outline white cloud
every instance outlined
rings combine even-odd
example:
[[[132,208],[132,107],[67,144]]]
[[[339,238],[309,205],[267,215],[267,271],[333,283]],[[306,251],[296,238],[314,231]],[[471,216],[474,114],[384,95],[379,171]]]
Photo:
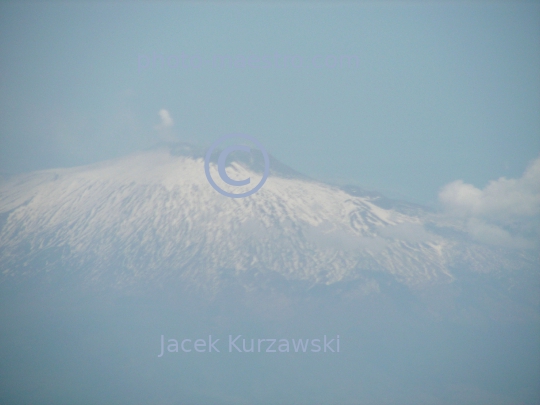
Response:
[[[164,109],[163,109],[159,111],[159,114],[162,120],[162,126],[165,127],[172,127],[174,123],[168,111]]]
[[[519,235],[513,235],[508,231],[496,225],[487,223],[476,218],[470,218],[467,222],[467,230],[472,237],[477,241],[492,245],[513,248],[534,248],[534,243]]]
[[[531,235],[531,227],[535,227],[540,211],[540,158],[537,158],[527,169],[521,178],[515,179],[509,179],[502,177],[489,183],[483,190],[459,180],[444,186],[439,194],[439,199],[447,214],[464,220],[469,234],[477,240],[486,243],[511,247],[526,247],[531,245],[520,233],[526,233]],[[533,233],[537,233],[537,230],[533,229]]]
[[[171,129],[174,125],[174,122],[168,110],[162,109],[157,113],[160,117],[161,121],[155,128],[158,132],[160,136],[161,140],[168,141],[174,141],[176,136],[173,136]]]
[[[174,122],[168,110],[165,109],[161,109],[158,113],[161,119],[161,123],[157,126],[157,129],[161,129],[170,128],[174,125]]]
[[[451,183],[442,188],[439,198],[445,208],[457,214],[466,215],[477,215],[498,217],[533,216],[540,213],[540,158],[537,158],[520,179],[508,179],[504,177],[491,182],[482,190],[460,180]]]

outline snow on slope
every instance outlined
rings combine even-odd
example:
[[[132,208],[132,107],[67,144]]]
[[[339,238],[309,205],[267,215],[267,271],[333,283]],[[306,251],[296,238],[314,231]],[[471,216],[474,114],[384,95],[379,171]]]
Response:
[[[499,261],[490,251],[435,234],[424,227],[426,219],[379,207],[373,197],[354,196],[336,187],[302,178],[270,176],[262,189],[250,197],[238,199],[227,198],[214,190],[205,178],[203,158],[190,156],[174,156],[166,147],[84,167],[48,170],[17,176],[3,181],[0,188],[0,264],[4,277],[51,270],[58,266],[84,271],[86,279],[96,281],[106,279],[119,285],[137,282],[180,280],[198,285],[218,286],[223,276],[234,277],[244,274],[278,274],[286,279],[328,284],[357,278],[367,271],[391,274],[400,282],[412,286],[452,281],[452,263],[466,263],[479,271]],[[231,178],[243,179],[249,176],[256,182],[261,175],[234,161],[227,170]],[[210,168],[217,179],[217,170],[215,165]]]

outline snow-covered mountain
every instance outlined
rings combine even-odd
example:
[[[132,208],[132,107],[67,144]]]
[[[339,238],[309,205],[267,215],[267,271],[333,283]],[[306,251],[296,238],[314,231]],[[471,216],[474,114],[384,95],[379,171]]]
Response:
[[[396,202],[354,187],[339,187],[321,183],[301,175],[272,159],[271,174],[263,188],[254,195],[239,199],[228,198],[215,191],[205,177],[203,153],[188,145],[178,144],[164,146],[129,156],[81,167],[46,170],[4,178],[0,190],[0,264],[3,279],[55,273],[60,268],[78,272],[87,282],[111,284],[118,287],[141,283],[167,283],[176,281],[210,290],[218,290],[224,281],[233,278],[240,280],[246,285],[276,278],[283,280],[304,282],[307,286],[327,285],[354,280],[364,280],[366,289],[376,291],[378,287],[372,276],[384,274],[412,288],[452,282],[460,271],[498,274],[536,266],[535,257],[525,253],[492,248],[470,242],[460,228],[435,213],[414,205]],[[238,159],[231,161],[226,171],[232,179],[261,178],[259,162]],[[210,171],[217,177],[217,166],[213,163]]]
[[[538,404],[538,338],[540,334],[540,295],[538,258],[531,251],[490,247],[470,240],[465,226],[451,216],[354,187],[337,187],[302,176],[271,158],[270,177],[258,192],[246,198],[228,198],[214,190],[204,174],[204,152],[187,145],[166,145],[126,157],[82,167],[47,170],[3,178],[0,184],[0,344],[1,398],[24,398],[23,403],[178,403],[383,403],[432,404],[471,403]],[[277,353],[227,353],[227,337],[239,335],[249,341],[341,337],[341,352]],[[170,352],[159,358],[162,339],[205,339],[212,335],[222,353]],[[259,180],[263,166],[257,154],[232,154],[226,171],[231,178]],[[497,389],[511,381],[508,400]],[[210,171],[218,183],[215,158]]]

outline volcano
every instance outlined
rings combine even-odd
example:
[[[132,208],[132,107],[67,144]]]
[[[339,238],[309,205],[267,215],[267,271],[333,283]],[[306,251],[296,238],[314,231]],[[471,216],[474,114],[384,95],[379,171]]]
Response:
[[[376,275],[385,275],[410,288],[452,283],[460,272],[500,274],[536,264],[533,256],[484,246],[467,239],[465,232],[427,208],[387,199],[376,193],[367,193],[356,187],[340,187],[322,183],[301,175],[272,159],[272,172],[263,188],[254,195],[238,200],[219,195],[205,178],[203,155],[187,144],[173,144],[120,158],[87,166],[39,171],[3,179],[0,191],[0,264],[3,278],[31,277],[36,274],[54,273],[63,268],[76,268],[79,276],[88,283],[103,283],[120,289],[135,284],[180,282],[211,291],[219,290],[222,279],[278,279],[303,282],[309,287],[361,279],[376,286]],[[227,171],[232,178],[257,178],[261,172],[257,162],[235,159],[228,161]],[[216,165],[211,163],[211,169],[217,175]]]

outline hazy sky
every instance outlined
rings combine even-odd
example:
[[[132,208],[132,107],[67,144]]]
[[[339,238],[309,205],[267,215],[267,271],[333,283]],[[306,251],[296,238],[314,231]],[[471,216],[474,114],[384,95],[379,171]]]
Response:
[[[458,179],[480,188],[499,176],[518,178],[540,153],[540,3],[527,2],[436,2],[334,3],[286,2],[246,4],[142,2],[10,3],[0,3],[0,171],[15,172],[88,163],[147,148],[161,139],[177,139],[207,145],[227,133],[245,133],[258,139],[270,153],[294,169],[323,180],[355,184],[422,203],[432,203],[443,186]],[[215,57],[223,57],[231,63],[211,64]],[[358,58],[347,67],[345,56]],[[159,66],[160,54],[169,64]]]

